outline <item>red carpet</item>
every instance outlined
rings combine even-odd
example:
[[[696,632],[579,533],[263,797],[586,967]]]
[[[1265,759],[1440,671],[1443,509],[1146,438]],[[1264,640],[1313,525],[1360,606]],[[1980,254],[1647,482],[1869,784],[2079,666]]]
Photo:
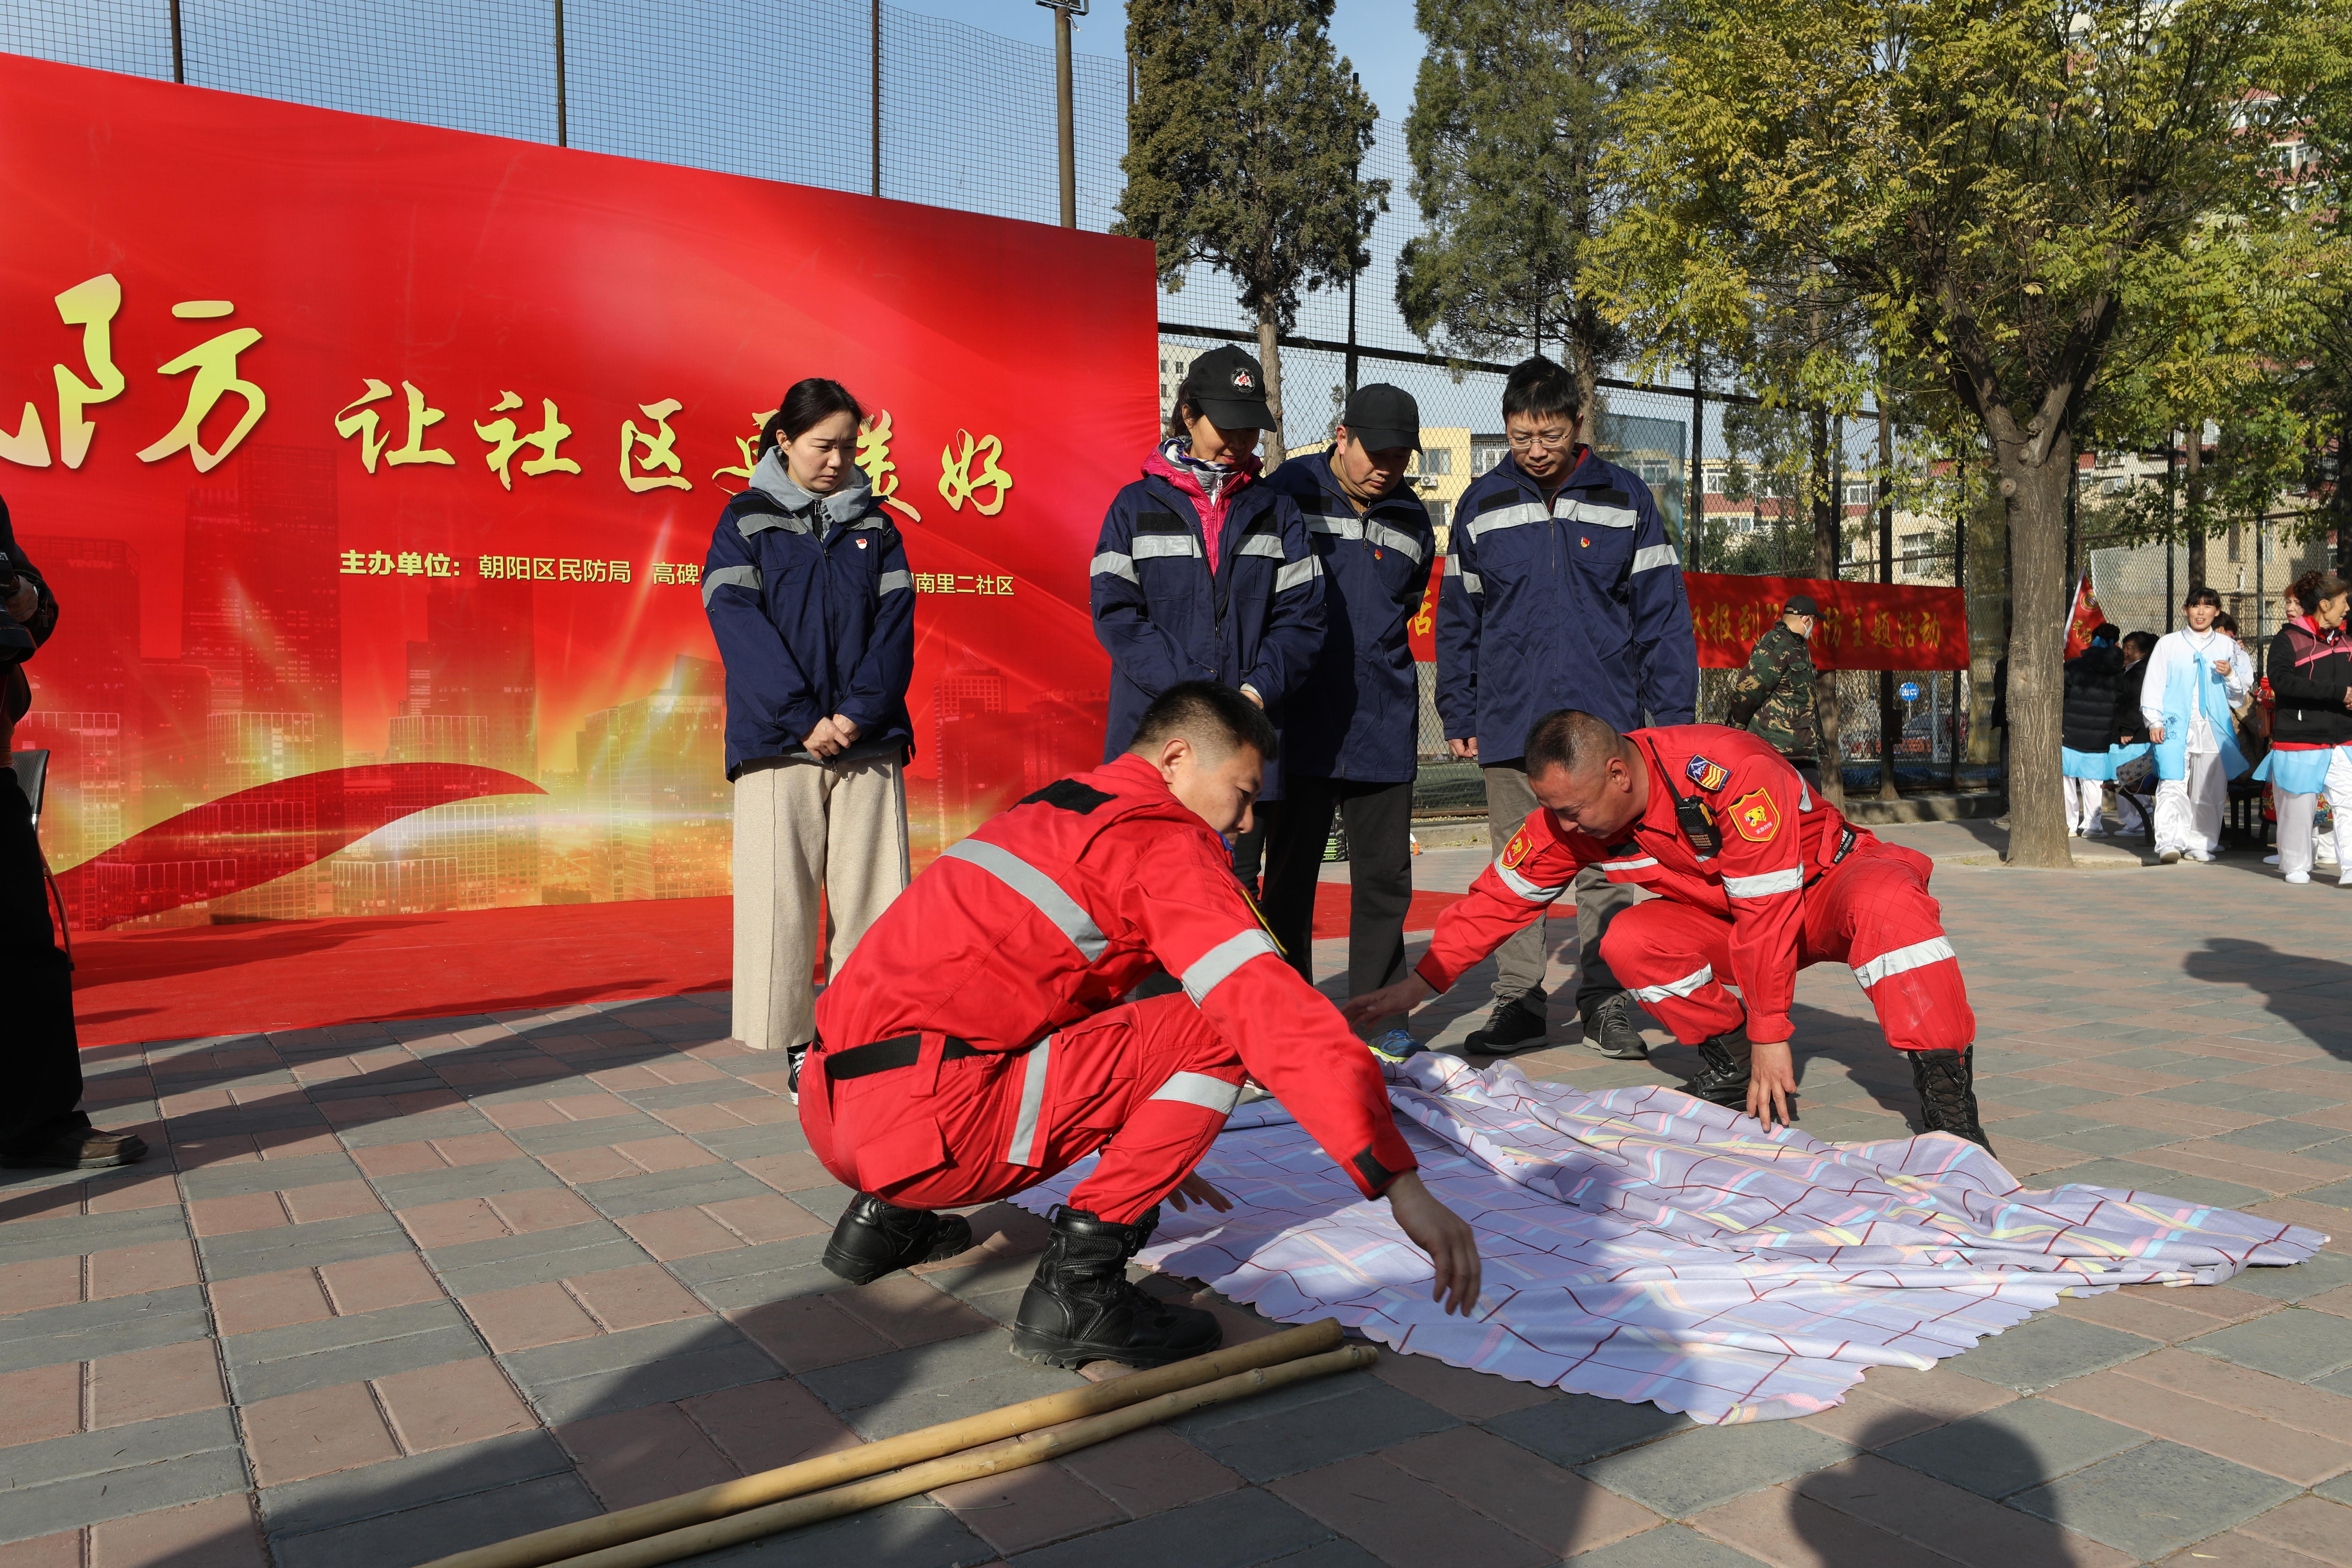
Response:
[[[346,918],[76,935],[77,1016],[82,1046],[546,1007],[726,988],[730,982],[730,899],[547,906],[380,918]],[[1326,883],[1318,890],[1314,930],[1318,938],[1346,936],[1349,891],[1344,884]],[[1425,889],[1414,894],[1405,924],[1408,931],[1426,931],[1458,894]]]

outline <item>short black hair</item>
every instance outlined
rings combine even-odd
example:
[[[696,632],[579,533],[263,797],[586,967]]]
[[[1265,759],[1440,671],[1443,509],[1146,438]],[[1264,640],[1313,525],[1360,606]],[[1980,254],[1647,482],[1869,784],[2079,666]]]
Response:
[[[1564,768],[1571,777],[1580,775],[1589,768],[1620,753],[1621,735],[1608,721],[1585,711],[1564,708],[1549,712],[1538,718],[1528,733],[1523,761],[1527,775],[1531,779],[1557,768]]]
[[[1279,745],[1275,726],[1261,709],[1236,688],[1211,680],[1190,680],[1171,687],[1146,709],[1129,750],[1142,752],[1179,735],[1193,740],[1197,746],[1208,742],[1227,750],[1245,745],[1255,749],[1265,762],[1276,761]]]
[[[2218,591],[2209,586],[2200,585],[2189,589],[2183,601],[2183,609],[2200,605],[2210,605],[2219,608],[2222,602]]]
[[[839,413],[848,413],[856,426],[863,427],[866,416],[860,404],[841,383],[827,378],[809,377],[793,384],[779,401],[779,408],[763,425],[757,447],[760,453],[795,440],[818,423]]]
[[[2114,645],[2120,635],[2117,628],[2111,624],[2103,622],[2093,629],[2090,635],[2090,641],[2095,644]]]
[[[2151,653],[2158,639],[2156,634],[2143,630],[2136,630],[2125,636],[2120,646],[2137,650],[2140,658],[2144,658]]]
[[[1576,379],[1559,363],[1538,353],[1520,362],[1510,370],[1504,391],[1502,411],[1506,419],[1517,414],[1537,418],[1550,415],[1574,419],[1581,414],[1581,393]]]

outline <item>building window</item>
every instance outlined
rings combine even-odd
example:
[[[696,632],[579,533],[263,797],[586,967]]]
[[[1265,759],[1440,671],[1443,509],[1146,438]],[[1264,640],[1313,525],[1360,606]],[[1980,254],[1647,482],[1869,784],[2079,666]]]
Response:
[[[1901,573],[1906,576],[1923,574],[1934,552],[1934,537],[1929,532],[1906,534],[1899,542],[1903,552],[1900,563]]]
[[[1705,470],[1704,477],[1705,493],[1710,495],[1721,495],[1726,493],[1727,476],[1722,469]]]
[[[1451,507],[1447,501],[1440,500],[1425,500],[1424,505],[1432,523],[1435,529],[1444,530],[1448,526]]]
[[[1491,470],[1498,464],[1507,448],[1506,444],[1500,441],[1476,443],[1472,446],[1471,470],[1473,476],[1482,476]]]
[[[1867,481],[1846,483],[1844,487],[1844,500],[1847,506],[1870,507],[1875,503],[1874,485]]]
[[[1436,447],[1424,450],[1419,456],[1419,471],[1428,476],[1449,476],[1452,472],[1452,449],[1445,447]]]

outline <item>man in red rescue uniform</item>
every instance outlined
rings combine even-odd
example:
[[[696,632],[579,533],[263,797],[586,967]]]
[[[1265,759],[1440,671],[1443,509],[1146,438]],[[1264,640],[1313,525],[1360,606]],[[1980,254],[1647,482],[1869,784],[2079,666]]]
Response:
[[[1368,1197],[1385,1197],[1401,1229],[1432,1259],[1433,1298],[1467,1315],[1478,1298],[1480,1268],[1471,1227],[1431,1196],[1395,1124],[1376,1061],[1331,1005],[1286,963],[1234,877],[1223,835],[1246,830],[1263,770],[1277,750],[1273,725],[1245,695],[1213,681],[1176,684],[1149,706],[1125,754],[1038,791],[943,853],[870,929],[817,1004],[818,1034],[797,1083],[803,1124],[817,1157],[857,1194],[837,1226],[823,1262],[853,1283],[956,1254],[971,1245],[968,1221],[946,1210],[1008,1197],[1099,1151],[1101,1160],[1053,1214],[1053,1234],[1014,1321],[1014,1353],[1059,1367],[1101,1360],[1155,1366],[1216,1348],[1221,1331],[1211,1313],[1160,1301],[1128,1282],[1125,1266],[1150,1237],[1162,1197],[1230,1205],[1193,1172],[1235,1106],[1245,1074],[1270,1089]],[[1163,967],[1182,991],[1121,1005],[1118,999]]]
[[[1989,1148],[1972,1089],[1973,1018],[1954,951],[1927,889],[1931,862],[1854,827],[1813,795],[1790,764],[1757,737],[1717,725],[1685,725],[1619,732],[1596,716],[1564,709],[1541,717],[1530,731],[1525,760],[1538,805],[1503,853],[1441,917],[1415,974],[1347,1006],[1350,1016],[1395,1014],[1444,990],[1520,927],[1538,919],[1586,866],[1661,895],[1622,911],[1602,940],[1602,957],[1634,996],[1706,1064],[1685,1091],[1764,1121],[1786,1122],[1795,1086],[1789,1011],[1796,970],[1820,962],[1845,963],[1873,1004],[1888,1044],[1909,1058],[1926,1130],[1950,1132]]]

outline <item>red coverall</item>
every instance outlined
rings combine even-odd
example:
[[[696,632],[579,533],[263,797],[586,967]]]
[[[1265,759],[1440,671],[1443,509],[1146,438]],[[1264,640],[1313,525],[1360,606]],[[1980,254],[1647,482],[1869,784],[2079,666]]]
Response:
[[[942,854],[870,928],[816,1005],[819,1038],[803,1070],[800,1114],[813,1149],[839,1181],[902,1206],[935,1209],[992,1201],[1034,1185],[1098,1149],[1103,1158],[1069,1200],[1104,1220],[1131,1225],[1193,1170],[1235,1104],[1244,1072],[1269,1089],[1368,1196],[1417,1164],[1396,1128],[1376,1062],[1331,1006],[1286,964],[1236,882],[1225,844],[1168,791],[1157,769],[1131,754],[1041,790]],[[919,1056],[909,1065],[835,1080],[826,1063],[866,1044],[919,1036]],[[1114,1006],[1137,983],[1164,966],[1185,992]]]
[[[1602,941],[1602,958],[1639,1000],[1686,1046],[1745,1025],[1751,1041],[1787,1041],[1795,971],[1822,961],[1847,964],[1874,1006],[1888,1043],[1899,1050],[1963,1049],[1973,1042],[1974,1024],[1958,963],[1927,887],[1932,862],[1914,850],[1881,842],[1814,798],[1788,762],[1749,733],[1718,726],[1691,725],[1633,731],[1629,736],[1651,771],[1649,805],[1616,844],[1605,846],[1538,808],[1466,894],[1442,915],[1418,973],[1441,993],[1520,927],[1540,918],[1584,866],[1598,864],[1612,881],[1636,884],[1662,896],[1621,912]],[[1697,800],[1715,822],[1721,851],[1704,857],[1677,820],[1677,796]]]

